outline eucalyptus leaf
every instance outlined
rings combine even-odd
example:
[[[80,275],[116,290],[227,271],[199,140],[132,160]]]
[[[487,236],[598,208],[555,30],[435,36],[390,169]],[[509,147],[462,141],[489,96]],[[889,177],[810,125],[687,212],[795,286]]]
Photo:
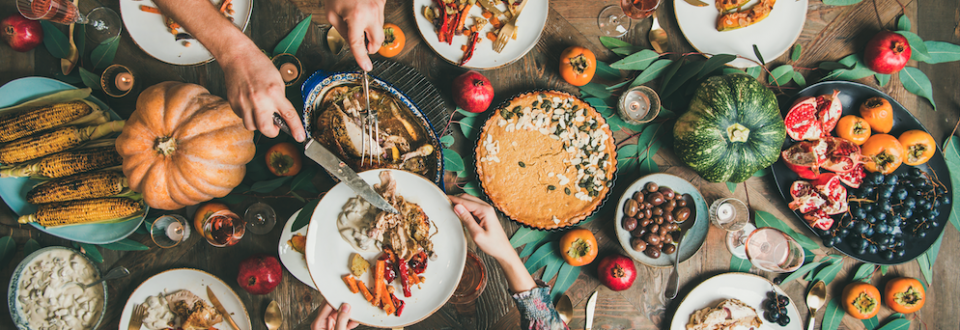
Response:
[[[547,231],[534,230],[526,227],[520,227],[511,237],[509,241],[512,247],[515,248],[534,242],[538,242],[548,235],[550,233]]]
[[[794,47],[791,54],[791,60],[795,62],[798,61],[801,55],[802,49],[802,45],[798,43]]]
[[[541,268],[545,266],[545,262],[550,259],[550,254],[556,254],[556,249],[551,242],[548,242],[539,246],[536,250],[527,260],[524,264],[528,272],[528,273],[532,274]]]
[[[782,280],[781,285],[782,286],[789,282],[800,278],[814,269],[822,265],[822,262],[814,262],[805,264],[795,271]]]
[[[295,55],[297,52],[303,40],[307,30],[309,28],[312,17],[310,14],[309,16],[296,25],[286,37],[280,41],[273,51],[273,56],[286,53]]]
[[[476,117],[481,113],[475,113],[469,112],[459,107],[457,107],[456,110],[456,112],[461,114],[465,116],[466,117]]]
[[[823,0],[823,3],[827,5],[838,6],[844,6],[856,4],[861,2],[863,0]]]
[[[821,330],[837,330],[845,314],[845,312],[839,305],[836,298],[830,298],[825,310],[821,325]]]
[[[74,70],[68,75],[64,75],[59,71],[54,74],[54,78],[69,84],[78,84],[83,82],[82,78],[81,78],[78,70]]]
[[[911,50],[911,60],[922,61],[924,62],[930,59],[926,46],[922,38],[916,34],[908,31],[896,31],[896,33],[900,34],[906,38],[910,46]]]
[[[889,268],[889,266],[887,265],[884,265],[880,266],[880,271],[882,276],[885,276]]]
[[[631,82],[631,80],[627,80],[610,86],[605,87],[606,90],[610,91],[615,90],[622,87]]]
[[[751,269],[752,265],[749,260],[742,259],[732,254],[730,264],[730,271],[735,272],[740,272],[749,273],[750,269]]]
[[[291,226],[291,232],[296,232],[303,228],[304,226],[308,225],[317,206],[320,200],[321,199],[315,199],[307,202],[304,206],[299,212],[298,216],[294,220],[294,222]]]
[[[804,253],[804,258],[803,262],[804,264],[813,262],[815,259],[817,255],[813,253],[813,252],[806,248],[801,248]]]
[[[605,36],[600,36],[599,38],[602,45],[606,47],[611,50],[616,48],[634,46],[630,43],[616,38]]]
[[[758,66],[754,66],[746,69],[745,72],[749,75],[754,77],[755,78],[759,79],[760,76],[762,72],[762,67]]]
[[[775,83],[779,86],[783,86],[793,79],[794,74],[794,70],[792,65],[782,65],[772,70],[770,76],[768,76],[768,79],[771,84]]]
[[[306,199],[301,196],[295,192],[291,191],[290,194],[290,195],[296,199],[301,202],[306,202]]]
[[[922,255],[916,259],[918,263],[921,272],[925,279],[927,284],[932,284],[934,279],[933,274],[933,266],[940,248],[942,241],[942,234],[929,249]]]
[[[317,174],[320,169],[316,166],[304,166],[302,171],[296,175],[295,175],[290,184],[290,192],[300,189],[305,189],[308,187],[312,187],[312,180]]]
[[[676,75],[678,71],[686,60],[685,61],[685,57],[675,61],[665,68],[663,73],[661,74],[661,78],[660,86],[666,86],[670,81]],[[661,93],[660,98],[663,99],[665,98],[665,95]]]
[[[622,160],[618,159],[617,165],[617,169],[619,173],[631,173],[636,172],[639,163],[637,158],[633,157],[634,158],[624,159]]]
[[[667,67],[674,62],[669,59],[660,59],[653,63],[640,73],[633,81],[630,85],[630,87],[638,86],[657,78],[660,76],[666,67]]]
[[[102,42],[95,48],[93,50],[90,55],[90,61],[96,70],[103,70],[109,66],[114,60],[120,39],[119,35],[107,39]]]
[[[818,68],[823,70],[827,70],[829,71],[841,69],[849,70],[853,69],[854,65],[846,65],[836,62],[824,61],[826,62],[823,62],[819,63]]]
[[[459,125],[464,136],[466,138],[469,140],[475,140],[475,133],[474,129],[476,124],[475,123],[478,117],[466,117],[459,120]]]
[[[875,72],[868,68],[857,54],[852,54],[840,60],[840,64],[854,67],[851,69],[837,69],[831,72],[825,77],[820,80],[832,79],[843,80],[856,80],[875,74]]]
[[[952,168],[960,167],[960,139],[956,136],[950,136],[945,142],[943,146],[943,154],[945,159]],[[953,224],[956,229],[960,231],[960,203],[952,203],[952,213],[950,211],[949,222]],[[960,171],[953,171],[949,174],[954,187],[960,187]],[[957,201],[960,196],[960,189],[953,189],[952,196],[954,201]]]
[[[897,24],[897,29],[903,31],[909,31],[911,28],[911,23],[908,17],[904,14],[898,19]]]
[[[718,55],[711,56],[706,62],[697,76],[696,79],[701,79],[707,75],[711,73],[717,69],[722,67],[728,63],[736,59],[737,57],[736,55],[726,54],[716,54]]]
[[[136,251],[149,250],[149,247],[137,241],[127,238],[111,243],[98,245],[108,250],[119,251]]]
[[[613,96],[609,91],[605,89],[605,86],[600,84],[592,82],[580,87],[581,93],[585,93],[596,97],[602,99],[607,99]]]
[[[101,90],[101,87],[99,83],[99,76],[89,71],[82,67],[78,67],[79,74],[84,84],[89,87],[93,90]]]
[[[613,81],[619,80],[621,76],[620,71],[611,67],[606,63],[601,61],[597,61],[596,64],[597,65],[596,72],[596,76],[606,80]]]
[[[99,263],[103,263],[103,258],[96,245],[89,244],[85,243],[79,243],[79,245],[82,249],[84,254],[88,256],[92,261]]]
[[[921,70],[913,67],[906,67],[900,71],[899,78],[902,84],[906,90],[912,93],[925,98],[930,102],[935,112],[937,108],[932,95],[932,88],[930,80],[927,77]]]
[[[696,74],[700,72],[703,67],[705,62],[701,61],[696,61],[692,62],[688,62],[679,69],[672,79],[668,81],[665,80],[661,89],[661,97],[665,98],[671,95],[676,91],[691,78],[693,78]]]
[[[27,256],[40,249],[42,247],[41,246],[38,241],[32,238],[29,238],[25,243],[23,248],[23,252],[24,256]],[[0,260],[3,260],[2,256],[1,258],[0,256]]]
[[[642,160],[639,164],[639,172],[641,176],[649,174],[658,173],[659,171],[659,167],[651,156],[647,158]]]
[[[443,146],[448,148],[452,146],[454,144],[455,140],[455,139],[452,135],[448,134],[446,135],[445,135],[440,138],[440,142]]]
[[[65,34],[54,24],[46,20],[39,20],[44,34],[43,42],[49,53],[55,57],[63,59],[68,57],[70,52],[69,40]]]
[[[611,64],[611,67],[615,69],[628,70],[644,70],[652,63],[662,56],[661,54],[649,49],[645,49]]]
[[[626,159],[633,157],[638,153],[639,147],[637,144],[627,144],[617,149],[617,160]]]
[[[874,75],[878,82],[878,85],[882,87],[883,86],[884,86],[888,83],[891,76],[892,75],[887,74],[883,74],[877,73]]]
[[[644,48],[637,46],[629,45],[631,46],[620,47],[612,49],[610,50],[613,52],[621,56],[628,56],[637,52],[644,50]]]
[[[728,189],[731,193],[735,193],[736,187],[737,187],[737,183],[730,182],[726,182],[726,185]]]
[[[12,257],[16,252],[16,247],[17,247],[16,243],[11,236],[7,236],[0,238],[0,265],[6,265],[6,261],[8,257]]]
[[[465,170],[464,162],[461,156],[455,151],[451,149],[443,149],[442,152],[445,170],[450,171],[457,172]]]
[[[561,267],[561,266],[565,264],[564,260],[558,255],[555,253],[548,255],[547,259],[543,262],[545,266],[544,272],[541,276],[542,281],[548,282],[554,278],[557,274]]]
[[[768,227],[772,227],[780,230],[796,240],[797,240],[800,245],[810,250],[814,250],[819,248],[819,245],[805,235],[795,232],[789,225],[777,218],[773,214],[763,211],[755,211],[755,218],[757,228]]]
[[[551,302],[556,303],[561,296],[575,283],[580,274],[580,267],[570,265],[566,263],[563,263],[557,275],[556,281],[550,291]]]
[[[876,329],[879,324],[879,322],[877,317],[876,315],[871,318],[861,320],[866,330],[872,330]]]
[[[836,277],[836,276],[843,267],[843,259],[839,258],[831,261],[830,263],[826,263],[825,267],[818,271],[816,275],[813,277],[813,281],[823,280],[828,286]]]
[[[863,263],[858,267],[856,272],[853,277],[853,281],[862,281],[869,282],[869,278],[872,276],[876,266],[872,264],[868,263]]]
[[[877,330],[906,330],[910,328],[911,322],[904,318],[895,318]]]
[[[250,191],[261,193],[269,193],[284,185],[286,183],[294,177],[280,177],[278,178],[256,182],[252,185]]]
[[[74,30],[74,34],[75,44],[78,50],[78,54],[82,57],[85,52],[86,34],[85,35],[86,24],[75,24]]]
[[[472,181],[465,184],[463,188],[464,192],[475,197],[481,197],[481,190],[478,185],[477,183]]]
[[[960,45],[939,41],[925,41],[924,43],[928,51],[929,59],[925,61],[926,63],[933,64],[957,61],[960,60]]]
[[[755,54],[759,60],[761,64],[761,65],[765,66],[767,64],[766,63],[761,53],[756,44],[753,44],[752,46]]]

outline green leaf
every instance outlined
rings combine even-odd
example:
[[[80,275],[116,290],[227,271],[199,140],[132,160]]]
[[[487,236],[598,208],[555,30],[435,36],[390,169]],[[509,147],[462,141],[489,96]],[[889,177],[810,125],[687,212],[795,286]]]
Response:
[[[767,212],[763,211],[755,211],[755,218],[757,228],[768,227],[772,227],[780,230],[796,240],[797,240],[800,245],[809,250],[815,250],[819,248],[819,245],[805,235],[796,232],[784,222]]]
[[[648,174],[657,173],[659,172],[659,167],[654,160],[653,157],[647,157],[641,161],[639,165],[640,167],[639,172],[640,170],[640,175],[644,175]]]
[[[931,64],[950,62],[960,60],[960,46],[950,43],[939,41],[925,41],[924,43],[928,51],[929,58],[924,62]]]
[[[558,254],[554,253],[548,255],[548,258],[544,262],[545,268],[544,272],[541,276],[541,279],[545,282],[549,282],[558,272],[562,266],[562,265],[566,264],[562,258]]]
[[[69,41],[67,37],[57,26],[50,22],[45,20],[39,20],[44,34],[43,42],[49,53],[57,58],[66,58],[70,52]]]
[[[852,67],[852,69],[837,69],[832,71],[826,76],[821,79],[822,80],[834,79],[841,80],[856,80],[875,74],[875,72],[871,70],[865,65],[857,54],[852,54],[842,59],[841,59],[839,63],[848,67]]]
[[[84,254],[86,255],[92,260],[98,263],[103,263],[103,258],[101,254],[95,245],[84,243],[79,243],[79,245],[82,249]]]
[[[880,271],[882,276],[885,276],[888,270],[889,266],[887,265],[884,265],[880,266]]]
[[[303,40],[312,18],[312,15],[309,16],[296,25],[292,31],[283,39],[278,44],[273,51],[273,56],[280,55],[278,54],[286,53],[295,55],[297,52]]]
[[[836,277],[836,276],[843,267],[843,258],[839,258],[831,261],[827,264],[814,275],[813,281],[818,281],[823,280],[828,286]]]
[[[813,262],[817,255],[813,253],[813,252],[806,248],[802,248],[802,249],[804,253],[804,264],[808,263]]]
[[[441,144],[445,147],[447,148],[451,147],[454,143],[455,139],[452,135],[448,134],[443,136],[440,139]]]
[[[869,282],[870,276],[871,278],[876,267],[875,265],[868,263],[862,263],[858,268],[856,272],[853,277],[853,281],[860,281]]]
[[[551,289],[550,297],[552,302],[556,303],[561,296],[575,283],[580,274],[580,267],[570,265],[566,263],[563,263],[557,275],[556,281]]]
[[[906,330],[910,328],[911,322],[904,318],[896,318],[877,330]]]
[[[941,231],[941,235],[937,239],[928,249],[923,255],[929,260],[931,266],[934,265],[939,253],[941,246],[943,238],[943,234]]]
[[[450,171],[457,172],[465,170],[464,162],[461,156],[455,151],[451,149],[443,149],[442,154],[444,162],[444,166],[445,170]]]
[[[663,82],[661,90],[661,97],[666,98],[676,91],[691,78],[695,76],[704,66],[705,62],[701,61],[696,61],[694,62],[688,62],[679,69],[672,79],[666,80]]]
[[[320,200],[321,199],[313,199],[315,200],[308,201],[300,211],[296,219],[294,219],[294,222],[291,226],[291,232],[296,232],[303,228],[304,226],[308,225],[317,206]]]
[[[619,88],[622,87],[631,82],[631,80],[627,80],[610,86],[605,87],[606,90],[611,91]]]
[[[120,40],[120,36],[118,35],[102,41],[91,53],[90,58],[91,63],[96,70],[103,70],[113,63]]]
[[[917,95],[925,98],[930,102],[933,108],[935,112],[937,108],[932,95],[932,88],[930,80],[927,77],[921,70],[913,67],[905,67],[899,74],[900,81],[906,90]]]
[[[822,262],[813,262],[805,264],[795,271],[782,280],[781,285],[782,286],[789,282],[802,277],[809,272],[814,269],[822,265]]]
[[[149,250],[149,247],[137,241],[127,238],[126,238],[119,241],[111,243],[99,245],[99,246],[109,250],[120,251],[134,251]]]
[[[829,299],[828,303],[825,310],[821,325],[821,330],[837,330],[846,312],[842,310],[837,302],[837,299]]]
[[[911,23],[907,15],[901,15],[901,16],[898,20],[897,25],[897,29],[900,30],[905,31],[909,31],[911,28]]]
[[[657,78],[660,76],[666,67],[667,67],[674,62],[668,59],[660,59],[653,63],[639,74],[635,79],[630,85],[630,87],[638,86]]]
[[[726,185],[728,189],[729,189],[731,193],[735,193],[736,187],[737,187],[737,183],[730,182],[726,182]]]
[[[620,79],[620,71],[611,67],[607,64],[601,61],[597,61],[597,65],[596,74],[600,78],[611,81],[615,81]]]
[[[927,284],[932,284],[934,279],[933,274],[933,266],[935,262],[940,249],[941,244],[943,235],[941,235],[934,243],[925,253],[916,259],[918,263],[921,272],[925,279]]]
[[[794,76],[794,70],[792,65],[782,65],[771,71],[771,75],[767,77],[771,84],[775,83],[780,86],[787,84]]]
[[[99,76],[89,71],[82,67],[78,67],[79,74],[84,84],[94,90],[101,90],[101,87],[99,83]]]
[[[960,139],[956,136],[951,136],[944,142],[943,149],[943,154],[945,159],[952,168],[960,167]],[[953,224],[956,229],[960,231],[960,203],[953,203],[949,218],[949,222]],[[954,187],[960,187],[960,171],[952,171],[950,174],[951,181]],[[960,189],[953,189],[952,195],[954,202],[960,198]]]
[[[12,257],[16,252],[16,243],[11,236],[7,236],[0,238],[0,265],[6,265],[6,261],[8,257]]]
[[[637,166],[639,165],[639,161],[636,157],[632,157],[620,159],[618,154],[617,169],[619,173],[633,173],[637,171]]]
[[[844,6],[856,4],[862,1],[863,0],[823,0],[823,3],[827,5],[838,6]]]
[[[611,67],[615,69],[628,70],[644,70],[652,63],[662,56],[661,54],[649,49],[645,49],[611,64]]]
[[[40,249],[42,247],[41,246],[35,239],[31,238],[25,242],[23,249],[23,253],[25,257]],[[0,260],[3,260],[2,256],[1,258],[0,256]]]
[[[481,113],[475,113],[469,112],[459,107],[457,107],[456,110],[456,112],[461,114],[465,116],[466,117],[476,117]]]
[[[273,179],[256,182],[252,185],[250,191],[261,193],[269,193],[284,185],[288,181],[294,177],[280,177]]]
[[[896,33],[903,35],[907,39],[911,49],[911,60],[922,61],[924,62],[930,59],[926,46],[922,38],[916,34],[908,31],[896,31]]]
[[[319,168],[315,166],[305,166],[302,171],[295,176],[292,180],[290,186],[290,192],[300,189],[305,189],[308,187],[312,187],[312,179],[318,174]]]
[[[611,50],[616,48],[633,46],[633,44],[616,38],[605,36],[600,36],[599,38],[602,45],[606,47]]]
[[[478,117],[466,117],[459,120],[459,125],[464,136],[469,140],[475,140],[475,134],[474,130],[476,121]]]
[[[74,32],[74,36],[75,44],[78,50],[78,54],[82,57],[85,52],[85,48],[86,36],[85,32],[86,24],[75,24]]]
[[[798,61],[801,55],[802,49],[802,45],[800,44],[795,44],[791,54],[791,60],[795,62]]]
[[[798,72],[795,72],[793,76],[793,81],[797,83],[797,84],[800,88],[804,88],[808,85],[807,84],[803,75]]]
[[[596,97],[600,99],[608,99],[613,95],[605,89],[606,86],[596,83],[592,83],[592,82],[580,87],[581,93],[585,93]]]
[[[631,46],[620,47],[612,49],[610,50],[617,54],[621,56],[627,56],[643,50],[645,49],[643,47],[637,46],[629,45]]]
[[[876,329],[879,324],[879,322],[877,316],[873,316],[872,318],[867,319],[863,319],[862,322],[863,323],[866,330],[872,330]]]
[[[662,78],[659,86],[664,86],[668,85],[671,79],[676,75],[678,71],[686,60],[686,58],[684,57],[679,60],[673,62],[671,65],[664,69],[664,71],[661,76]],[[660,96],[661,100],[665,98],[665,94],[661,92]]]
[[[712,72],[737,58],[735,55],[727,54],[717,54],[709,58],[703,66],[696,78],[697,80],[701,79]]]
[[[887,74],[883,74],[877,73],[873,76],[875,76],[878,82],[879,86],[884,86],[888,83],[891,76],[892,75]]]
[[[61,81],[65,82],[69,84],[78,84],[83,82],[82,78],[81,78],[78,70],[75,70],[68,75],[64,75],[59,71],[54,74],[54,78]]]
[[[755,54],[759,60],[762,65],[765,66],[766,64],[764,59],[756,44],[753,44],[752,46]]]
[[[753,265],[748,260],[742,259],[732,254],[730,264],[730,271],[737,272],[741,272],[748,273]]]
[[[826,62],[823,62],[819,63],[818,68],[824,70],[832,71],[833,70],[842,69],[849,70],[853,69],[854,65],[846,65],[836,62],[824,61]],[[852,55],[851,55],[847,57],[854,56]]]
[[[753,177],[764,177],[770,174],[770,168],[768,167],[769,168],[765,168],[758,171],[753,174]]]
[[[755,78],[759,79],[760,75],[762,72],[762,68],[759,66],[754,66],[746,69],[745,72],[751,76]]]
[[[471,181],[471,182],[466,183],[463,188],[464,192],[478,198],[481,197],[481,190],[478,185],[475,181]]]
[[[296,199],[301,202],[306,202],[306,199],[301,196],[295,192],[291,191],[290,194],[290,195]]]
[[[540,245],[524,264],[528,272],[531,274],[535,273],[536,271],[545,266],[545,262],[550,259],[549,255],[556,253],[555,243],[551,242],[547,242],[546,244]]]
[[[511,237],[509,241],[512,247],[516,248],[532,242],[539,242],[551,232],[545,231],[535,230],[525,227],[520,227]]]

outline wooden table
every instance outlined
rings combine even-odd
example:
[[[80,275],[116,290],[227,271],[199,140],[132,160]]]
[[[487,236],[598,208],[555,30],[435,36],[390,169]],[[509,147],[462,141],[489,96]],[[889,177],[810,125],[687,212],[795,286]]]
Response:
[[[100,265],[102,271],[121,264],[134,271],[131,276],[109,283],[110,301],[102,329],[116,329],[125,299],[144,279],[170,268],[189,267],[201,268],[227,281],[245,302],[255,329],[265,329],[262,320],[265,307],[272,300],[278,300],[285,316],[284,329],[307,329],[323,302],[321,295],[286,273],[280,286],[270,295],[254,296],[242,291],[235,281],[239,261],[254,253],[275,254],[281,226],[264,236],[249,235],[233,248],[214,248],[193,234],[188,242],[172,249],[159,249],[144,234],[130,237],[152,247],[149,251],[117,252],[101,249],[106,261]],[[868,0],[853,6],[834,7],[810,0],[806,24],[798,42],[803,45],[804,57],[793,66],[815,68],[820,61],[835,61],[859,50],[880,27],[893,27],[902,7],[913,23],[913,29],[926,40],[939,40],[960,44],[960,5],[955,1]],[[496,92],[495,104],[520,91],[548,88],[576,92],[574,87],[564,83],[557,73],[559,53],[569,45],[585,45],[610,64],[616,56],[601,46],[595,17],[604,6],[618,4],[614,1],[552,0],[545,32],[536,47],[523,59],[499,69],[484,72],[494,84]],[[666,329],[680,300],[663,301],[661,294],[669,269],[655,269],[639,265],[638,281],[627,291],[613,292],[598,283],[595,265],[587,266],[568,292],[577,310],[570,327],[582,328],[586,298],[594,289],[601,292],[594,324],[603,329]],[[263,49],[271,49],[298,21],[313,13],[313,23],[298,54],[306,72],[333,68],[338,63],[350,63],[349,52],[334,56],[323,43],[326,26],[324,10],[313,0],[258,0],[247,33]],[[487,288],[473,309],[447,306],[411,329],[518,329],[519,316],[495,261],[481,253],[490,277]],[[918,64],[932,81],[939,112],[934,112],[927,102],[904,90],[896,77],[882,89],[910,109],[940,142],[949,135],[960,114],[960,66],[956,62],[936,65]],[[960,249],[960,232],[948,225],[925,308],[911,318],[913,329],[944,329],[960,327],[960,314],[955,310],[960,301],[960,256],[953,252]],[[708,201],[727,196],[750,198],[752,209],[770,212],[804,234],[808,232],[794,215],[790,214],[769,177],[750,179],[732,195],[725,185],[705,182],[678,161],[669,148],[663,148],[655,158],[663,171],[685,177],[698,187]],[[124,32],[115,62],[130,66],[146,85],[172,80],[200,83],[216,94],[224,95],[223,74],[218,64],[182,67],[163,64],[147,55]],[[388,1],[385,21],[398,24],[407,34],[407,46],[395,60],[418,69],[447,96],[452,79],[464,70],[442,61],[424,43],[414,27],[411,1]],[[712,227],[705,244],[697,255],[681,265],[681,298],[704,279],[729,270],[730,255],[722,243],[723,231]],[[27,53],[17,53],[2,45],[0,55],[0,84],[23,76],[55,76],[60,64],[42,47]],[[604,255],[621,251],[613,230],[613,207],[606,207],[598,220],[585,226],[596,233]],[[671,2],[665,2],[658,11],[662,25],[670,35],[670,52],[693,51],[678,30]],[[12,235],[19,244],[32,237],[45,246],[71,243],[35,230],[31,226],[0,226],[0,235]],[[296,199],[280,197],[266,200],[276,208],[281,223],[303,204]],[[134,109],[135,94],[115,100],[96,93],[124,118]],[[637,21],[624,39],[645,47],[650,20]],[[845,267],[827,291],[836,297],[858,263],[846,257]],[[911,262],[891,268],[885,278],[900,275],[922,278],[916,263]],[[5,286],[15,265],[24,257],[20,252],[0,265],[0,282]],[[783,287],[802,310],[805,285],[793,281]],[[614,198],[637,176],[621,173]],[[0,15],[6,16],[16,11],[13,0],[0,4]],[[862,329],[863,324],[847,315],[841,328]],[[288,88],[288,96],[295,105],[302,103],[297,88]],[[14,327],[8,314],[0,311],[0,328]],[[0,219],[11,217],[8,207],[0,202]],[[786,55],[770,60],[770,68],[788,60]],[[517,224],[502,220],[509,234],[517,229]],[[823,75],[804,70],[809,82]],[[240,212],[254,200],[232,206]],[[89,0],[81,0],[81,10],[89,10]],[[316,178],[326,186],[333,185],[327,177]],[[106,5],[118,11],[117,1],[106,1]],[[881,320],[892,312],[884,307],[880,313]],[[771,279],[774,275],[752,269],[756,273]],[[460,142],[453,147],[465,151],[468,146]],[[815,252],[837,254],[834,250],[821,249]],[[448,175],[448,186],[453,187],[454,178]],[[869,77],[863,83],[876,85]]]

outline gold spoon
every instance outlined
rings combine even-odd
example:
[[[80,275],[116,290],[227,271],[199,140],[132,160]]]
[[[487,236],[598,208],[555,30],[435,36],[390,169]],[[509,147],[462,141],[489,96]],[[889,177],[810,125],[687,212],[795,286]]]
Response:
[[[71,23],[68,30],[69,34],[69,45],[70,47],[68,57],[61,59],[61,70],[64,75],[68,75],[73,69],[77,63],[79,58],[78,50],[74,41],[74,34],[75,24]],[[73,0],[74,7],[77,5],[78,0]]]
[[[825,283],[822,281],[817,281],[809,291],[806,298],[806,303],[809,309],[808,324],[807,329],[810,330],[814,329],[815,320],[816,314],[819,309],[824,303],[826,299],[826,294]]]
[[[269,330],[275,330],[280,328],[283,320],[283,316],[278,304],[276,301],[271,301],[266,310],[264,316],[264,321],[266,325]]]
[[[661,27],[658,20],[656,12],[652,14],[653,20],[651,28],[648,34],[648,38],[651,45],[657,53],[664,53],[663,47],[667,45],[668,41],[668,37],[665,31]]]
[[[572,318],[573,310],[572,304],[570,299],[568,295],[563,295],[560,299],[555,307],[560,317],[564,323],[569,324],[570,319]]]
[[[328,45],[330,49],[333,54],[339,54],[341,50],[343,50],[346,43],[341,34],[337,31],[335,27],[331,26],[328,31],[326,37]]]

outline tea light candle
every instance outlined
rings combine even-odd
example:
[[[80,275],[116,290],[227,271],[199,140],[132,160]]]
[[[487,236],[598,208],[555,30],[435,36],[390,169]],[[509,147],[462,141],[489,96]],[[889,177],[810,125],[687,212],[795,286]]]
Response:
[[[180,241],[183,237],[184,228],[180,222],[172,222],[166,229],[166,234],[168,238],[174,241]]]
[[[733,220],[735,216],[736,211],[732,204],[728,202],[724,202],[724,203],[720,205],[717,209],[717,218],[721,223],[725,223]]]
[[[116,88],[121,91],[126,91],[130,90],[133,86],[134,82],[134,78],[132,74],[128,72],[123,72],[116,75],[115,82]]]
[[[284,82],[289,82],[297,79],[299,75],[299,71],[295,64],[287,62],[281,65],[279,69],[282,78]]]

